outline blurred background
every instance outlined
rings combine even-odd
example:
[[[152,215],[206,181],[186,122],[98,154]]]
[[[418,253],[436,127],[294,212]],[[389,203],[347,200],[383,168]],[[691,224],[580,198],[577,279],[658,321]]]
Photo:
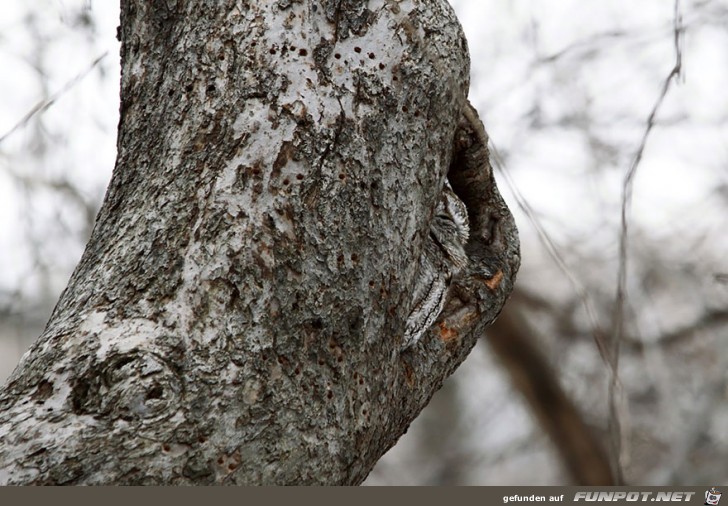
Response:
[[[377,465],[365,484],[443,485],[570,484],[582,481],[575,468],[591,465],[570,457],[570,434],[585,430],[607,454],[618,454],[627,484],[727,484],[728,478],[728,0],[617,0],[586,2],[575,0],[451,0],[468,37],[472,62],[470,99],[483,120],[501,165],[495,176],[520,228],[523,261],[517,286],[501,320],[446,383],[400,441]],[[94,0],[4,0],[0,16],[0,382],[5,380],[29,345],[40,334],[87,241],[114,164],[119,90],[118,2]],[[630,173],[628,227],[626,236],[620,222],[626,176]],[[549,385],[564,397],[534,395],[527,385]],[[554,429],[554,421],[565,413],[574,424]],[[621,335],[618,366],[614,360],[613,335]],[[619,291],[620,265],[625,274]]]

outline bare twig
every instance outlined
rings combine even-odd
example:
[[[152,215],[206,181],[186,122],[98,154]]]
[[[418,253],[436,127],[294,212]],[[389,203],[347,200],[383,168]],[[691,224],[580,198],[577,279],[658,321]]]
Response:
[[[634,179],[642,159],[648,138],[654,126],[656,116],[667,94],[674,79],[681,75],[682,63],[682,40],[683,28],[679,0],[675,0],[674,7],[674,27],[673,31],[675,55],[675,63],[663,82],[661,91],[648,117],[641,141],[623,183],[621,214],[621,225],[619,245],[619,262],[616,301],[615,305],[614,328],[609,350],[611,369],[611,377],[609,385],[609,421],[613,468],[616,474],[618,484],[622,484],[624,480],[621,458],[622,450],[622,431],[619,410],[619,377],[618,373],[620,346],[625,330],[626,282],[628,262],[628,210],[631,202]]]
[[[26,125],[35,115],[44,111],[50,107],[60,98],[69,91],[89,74],[107,55],[108,51],[95,59],[89,66],[89,67],[69,81],[56,92],[47,98],[41,101],[32,108],[8,131],[0,137],[0,145],[11,135],[18,130]]]
[[[547,56],[544,56],[538,59],[538,64],[549,64],[578,49],[583,49],[595,46],[605,40],[620,38],[627,36],[630,33],[623,30],[616,30],[612,31],[608,31],[592,36],[585,40],[581,40],[571,44],[560,50]]]

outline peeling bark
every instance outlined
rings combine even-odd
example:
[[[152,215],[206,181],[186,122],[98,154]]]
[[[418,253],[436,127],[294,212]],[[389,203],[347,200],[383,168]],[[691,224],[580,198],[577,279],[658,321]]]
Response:
[[[495,318],[511,290],[519,262],[516,228],[495,187],[479,123],[466,104],[469,67],[466,42],[453,12],[443,0],[319,1],[308,0],[147,2],[121,0],[122,63],[121,112],[116,168],[90,241],[43,334],[17,367],[0,396],[0,484],[358,484],[396,441],[446,378],[467,355],[483,328]],[[440,320],[415,348],[400,353],[417,260],[447,172],[455,190],[468,206],[472,227],[469,270],[461,276]]]

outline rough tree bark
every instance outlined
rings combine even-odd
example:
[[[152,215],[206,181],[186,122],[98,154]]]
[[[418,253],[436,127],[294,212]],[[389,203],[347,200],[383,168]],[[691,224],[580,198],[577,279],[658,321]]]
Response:
[[[510,292],[520,259],[514,223],[493,182],[480,125],[467,105],[469,64],[465,37],[445,0],[267,0],[201,0],[153,2],[122,0],[120,35],[122,43],[121,113],[116,168],[89,244],[41,337],[20,363],[0,395],[0,484],[359,484],[472,348],[478,335],[494,319]],[[447,171],[454,188],[468,206],[471,221],[470,268],[458,281],[441,319],[414,349],[400,351],[418,257]]]

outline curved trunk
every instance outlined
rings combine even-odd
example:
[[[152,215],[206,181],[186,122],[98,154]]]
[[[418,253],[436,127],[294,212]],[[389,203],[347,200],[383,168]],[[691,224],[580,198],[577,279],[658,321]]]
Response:
[[[93,235],[41,338],[25,356],[0,395],[0,484],[354,484],[362,481],[379,457],[395,443],[449,373],[462,361],[509,295],[518,262],[518,243],[512,219],[494,187],[483,139],[464,99],[468,86],[468,55],[461,29],[445,0],[373,1],[330,0],[121,2],[122,84],[117,164]],[[418,257],[447,171],[454,187],[468,206],[471,217],[470,268],[459,280],[442,316],[417,347],[400,351]]]

